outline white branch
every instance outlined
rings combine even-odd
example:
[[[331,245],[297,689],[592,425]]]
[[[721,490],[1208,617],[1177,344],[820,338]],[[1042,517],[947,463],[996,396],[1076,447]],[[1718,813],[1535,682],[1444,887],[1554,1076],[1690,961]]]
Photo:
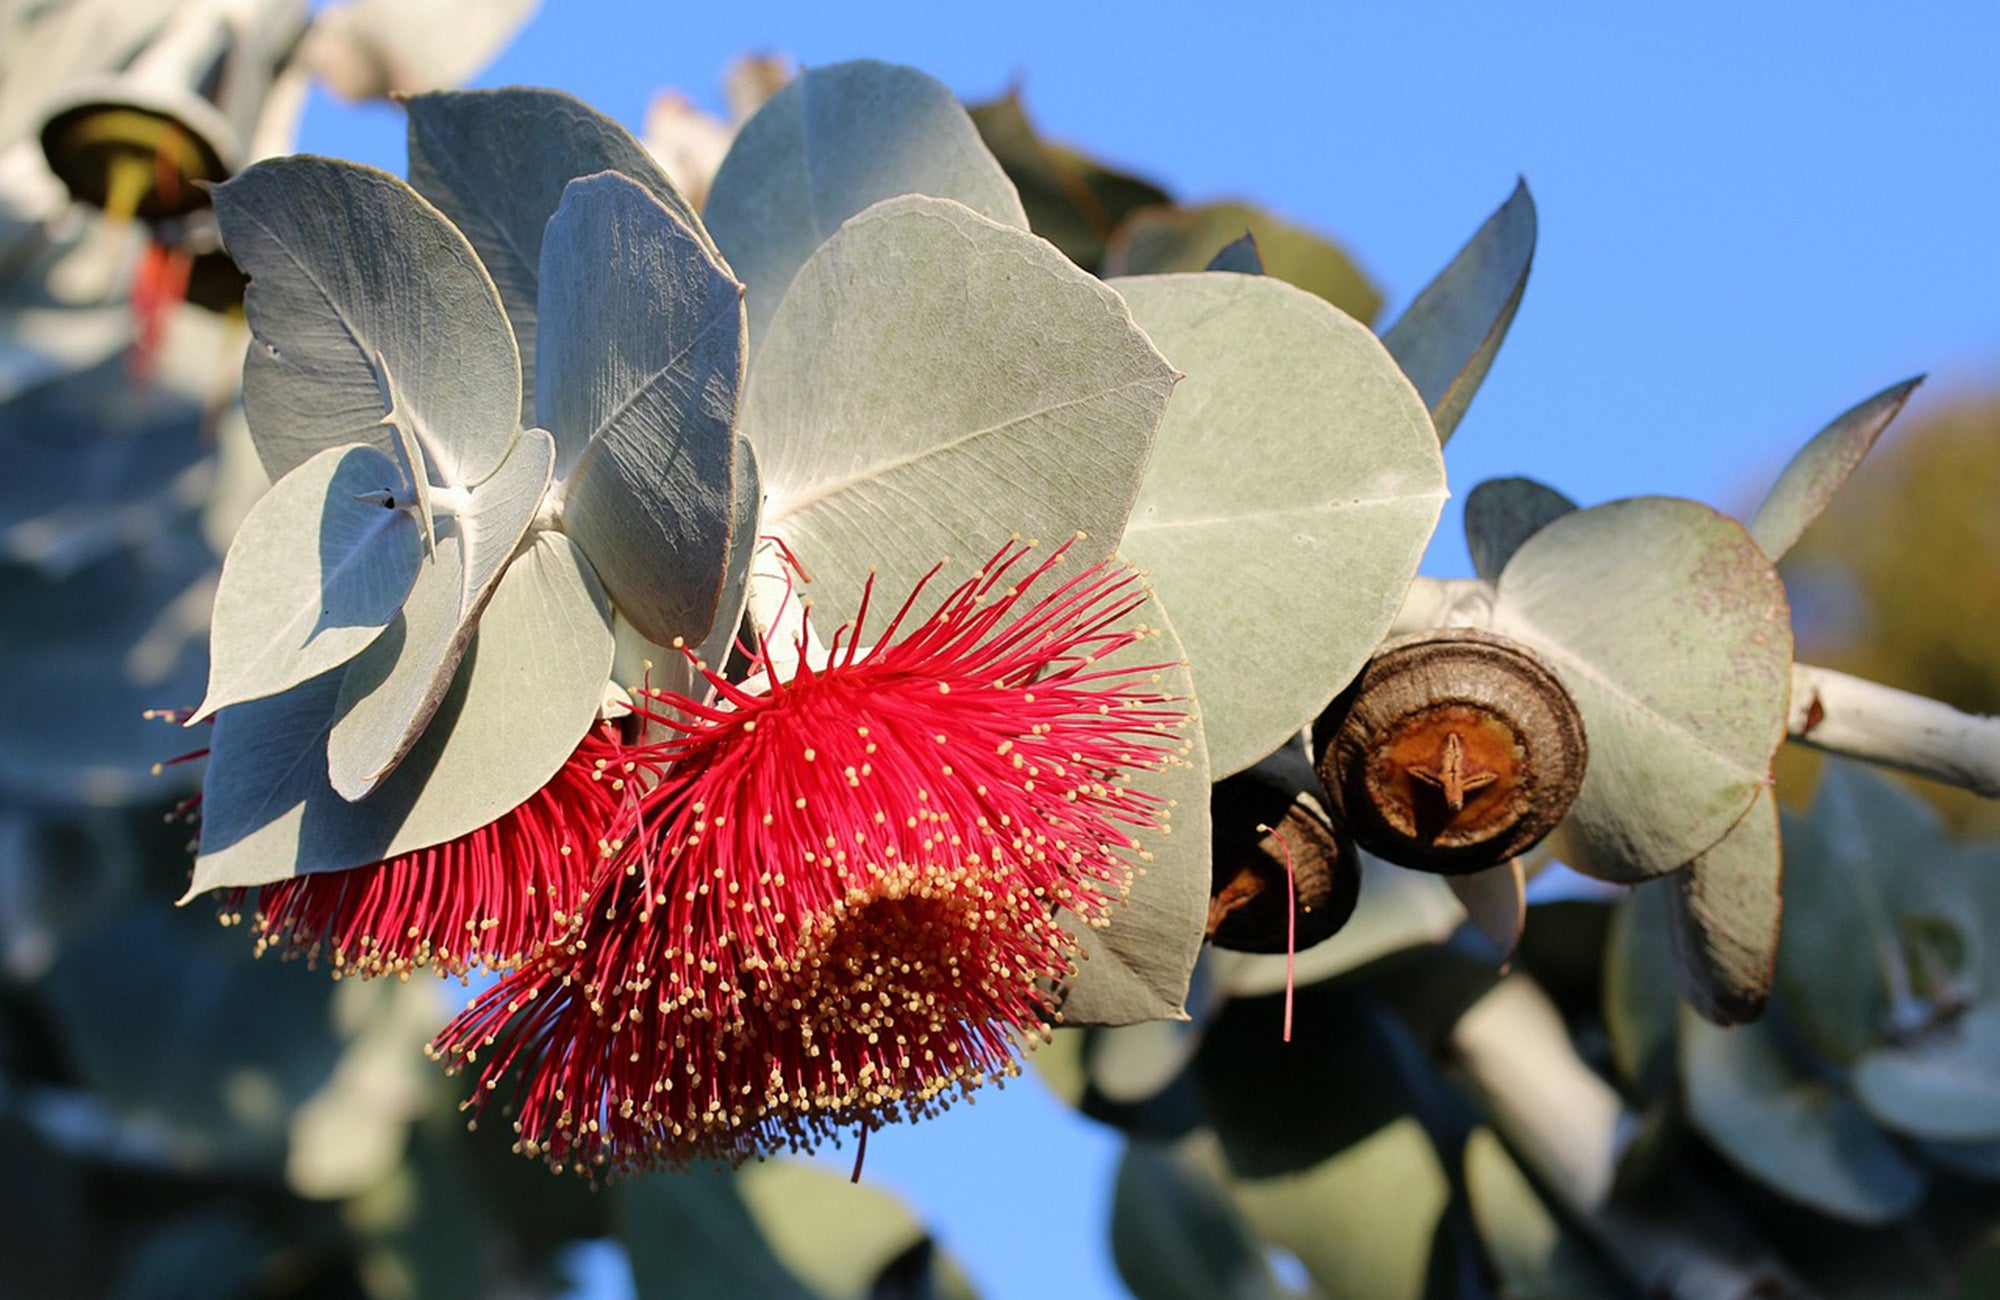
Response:
[[[1989,798],[2000,797],[2000,717],[1968,714],[1940,702],[1824,668],[1794,664],[1788,731],[1793,739],[1815,748],[1902,769],[1965,788]]]
[[[1677,1190],[1675,1218],[1659,1218],[1613,1200],[1612,1189],[1618,1159],[1638,1123],[1611,1086],[1579,1059],[1556,1007],[1531,979],[1510,975],[1459,1020],[1450,1039],[1451,1058],[1503,1140],[1568,1215],[1605,1250],[1614,1265],[1646,1294],[1673,1300],[1747,1300],[1768,1294],[1798,1294],[1795,1277],[1760,1243],[1731,1227],[1729,1217],[1712,1213],[1712,1195],[1693,1185]]]

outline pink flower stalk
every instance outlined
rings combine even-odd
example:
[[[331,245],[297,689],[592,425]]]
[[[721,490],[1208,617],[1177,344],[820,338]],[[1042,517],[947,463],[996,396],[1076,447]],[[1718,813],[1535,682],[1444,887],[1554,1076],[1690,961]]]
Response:
[[[1138,833],[1165,833],[1165,802],[1127,784],[1132,774],[1181,761],[1186,703],[1159,692],[1159,665],[1109,667],[1095,662],[1151,634],[1121,625],[1144,600],[1135,576],[1099,564],[1029,604],[1022,592],[1050,574],[1062,551],[1008,585],[1028,547],[1009,547],[906,632],[925,577],[872,649],[860,649],[866,607],[789,680],[780,682],[766,648],[751,665],[769,689],[749,691],[705,670],[714,704],[654,691],[646,716],[672,733],[659,747],[663,776],[628,807],[615,839],[622,845],[572,936],[480,997],[432,1045],[452,1067],[477,1067],[476,1108],[511,1072],[519,1147],[556,1165],[613,1170],[811,1146],[830,1135],[929,1112],[996,1075],[1015,1073],[1021,1040],[1045,1038],[1082,950],[1066,919],[1104,926],[1145,853]]]
[[[461,975],[474,968],[513,969],[564,937],[578,924],[577,907],[599,878],[616,845],[605,839],[640,786],[650,785],[660,771],[646,747],[625,743],[615,722],[595,725],[552,779],[529,799],[494,822],[451,841],[353,869],[304,875],[260,887],[251,923],[258,935],[258,954],[274,949],[329,963],[338,973],[364,976],[399,974],[428,966],[441,975]],[[248,891],[238,889],[223,897],[224,922],[240,920]]]

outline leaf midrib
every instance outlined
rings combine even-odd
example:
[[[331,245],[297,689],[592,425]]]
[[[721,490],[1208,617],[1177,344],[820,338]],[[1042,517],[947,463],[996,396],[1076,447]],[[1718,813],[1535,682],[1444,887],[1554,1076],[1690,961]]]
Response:
[[[828,500],[936,456],[947,454],[980,438],[1003,433],[1028,421],[1157,383],[1153,376],[1145,376],[1020,413],[998,422],[903,455],[878,461],[856,472],[841,477],[822,481],[803,491],[781,494],[774,490],[765,519],[767,526],[806,512]]]

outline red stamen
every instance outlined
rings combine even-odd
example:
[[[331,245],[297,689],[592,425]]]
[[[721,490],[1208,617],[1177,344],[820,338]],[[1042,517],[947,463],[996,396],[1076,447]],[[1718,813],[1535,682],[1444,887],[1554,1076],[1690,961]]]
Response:
[[[659,773],[658,745],[626,743],[615,724],[599,723],[543,789],[494,823],[447,842],[351,870],[308,874],[261,887],[254,919],[260,953],[272,948],[330,963],[340,974],[400,976],[427,965],[441,975],[461,975],[474,968],[513,969],[561,940],[581,924],[580,905],[620,846],[606,839]],[[224,921],[240,918],[249,891],[237,890],[223,896]]]
[[[1257,828],[1261,832],[1272,834],[1284,852],[1286,867],[1288,920],[1285,996],[1282,1042],[1290,1043],[1292,1036],[1295,984],[1295,972],[1297,913],[1295,866],[1289,843],[1281,833],[1270,826],[1260,823]]]
[[[432,1045],[451,1065],[479,1067],[475,1110],[509,1073],[522,1148],[555,1164],[615,1169],[811,1146],[836,1133],[933,1111],[992,1077],[1017,1071],[1021,1040],[1045,1037],[1082,949],[1060,917],[1102,926],[1129,883],[1139,839],[1165,821],[1161,801],[1128,785],[1129,774],[1178,761],[1185,709],[1151,684],[1160,664],[1110,668],[1094,661],[1141,640],[1144,629],[1114,626],[1136,606],[1136,576],[1099,565],[1031,603],[1020,594],[1059,562],[1059,551],[1010,587],[1003,585],[1028,548],[1010,547],[901,636],[924,582],[865,653],[863,617],[849,623],[845,651],[780,682],[763,647],[752,667],[770,686],[752,694],[705,670],[716,704],[647,691],[634,707],[664,733],[659,781],[622,810],[611,840],[621,845],[581,909],[581,927],[477,1000]]]

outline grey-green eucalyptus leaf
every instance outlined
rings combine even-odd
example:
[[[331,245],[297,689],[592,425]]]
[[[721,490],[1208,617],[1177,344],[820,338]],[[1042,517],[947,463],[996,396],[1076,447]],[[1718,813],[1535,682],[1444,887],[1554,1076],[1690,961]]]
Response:
[[[1147,570],[1182,635],[1203,706],[1213,773],[1218,778],[1244,770],[1310,722],[1358,672],[1399,608],[1446,496],[1442,460],[1422,404],[1373,333],[1314,296],[1274,278],[1195,272],[1113,281],[1149,338],[1184,375],[1169,403],[1122,547]]]
[[[1768,560],[1737,523],[1696,502],[1667,498],[1634,498],[1560,516],[1527,539],[1510,559],[1497,584],[1491,629],[1524,642],[1550,663],[1578,702],[1591,746],[1582,792],[1559,831],[1570,864],[1604,879],[1632,882],[1677,869],[1707,849],[1741,819],[1768,780],[1771,758],[1784,736],[1791,663],[1789,612],[1782,585]]]
[[[1254,234],[1246,231],[1243,235],[1227,244],[1212,258],[1204,269],[1210,271],[1223,271],[1254,275],[1265,274],[1264,264]]]
[[[227,705],[280,692],[350,660],[372,643],[398,612],[417,575],[422,553],[417,526],[409,510],[386,507],[369,494],[405,495],[409,489],[396,464],[374,447],[360,444],[322,451],[276,483],[244,519],[225,557],[213,613],[208,691],[190,724]]]
[[[1508,477],[1481,481],[1467,495],[1463,509],[1464,531],[1476,574],[1488,582],[1496,581],[1515,551],[1529,537],[1552,520],[1579,508],[1563,493],[1526,477]]]
[[[0,664],[0,788],[63,805],[109,806],[171,799],[183,790],[185,781],[148,770],[191,749],[189,734],[148,715],[164,701],[197,699],[203,689],[215,558],[197,534],[192,516],[183,514],[175,525],[149,538],[143,563],[122,548],[60,578],[20,565],[0,565]]]
[[[1577,1230],[1551,1211],[1542,1195],[1493,1131],[1483,1127],[1474,1130],[1465,1141],[1463,1177],[1468,1202],[1483,1248],[1508,1300],[1569,1300],[1586,1296],[1606,1299],[1630,1294]]]
[[[1537,234],[1536,210],[1525,181],[1520,181],[1506,202],[1495,211],[1439,275],[1431,282],[1383,337],[1385,344],[1416,385],[1433,417],[1440,443],[1448,441],[1488,371],[1520,303],[1532,263]]]
[[[1699,1018],[1690,1007],[1681,1020],[1681,1072],[1690,1119],[1728,1161],[1759,1182],[1826,1215],[1855,1224],[1885,1224],[1911,1211],[1921,1198],[1928,1182],[1926,1172],[1897,1141],[1885,1133],[1834,1083],[1791,1061],[1777,1031],[1762,1023],[1721,1029]]]
[[[402,503],[411,508],[422,537],[423,553],[428,557],[435,551],[436,527],[432,487],[417,429],[417,424],[399,390],[394,376],[378,352],[373,361],[390,409],[382,422],[392,433],[391,446],[405,489]]]
[[[1826,762],[1807,817],[1785,819],[1785,889],[1791,918],[1782,931],[1775,980],[1789,1020],[1816,1051],[1840,1065],[1851,1063],[1882,1042],[1900,1013],[1911,1005],[1905,927],[1910,918],[1971,922],[1959,932],[1977,941],[1977,914],[1958,874],[1941,869],[1952,857],[1936,812],[1906,788],[1851,762]]]
[[[1101,666],[1161,664],[1159,691],[1185,700],[1188,711],[1181,754],[1160,770],[1134,772],[1132,785],[1167,802],[1168,820],[1164,831],[1144,835],[1130,891],[1103,927],[1077,927],[1086,956],[1071,982],[1061,1012],[1065,1025],[1127,1025],[1153,1019],[1184,1017],[1190,979],[1204,940],[1211,871],[1210,775],[1197,704],[1178,638],[1158,597],[1151,594],[1131,620],[1158,633],[1101,660]]]
[[[1113,292],[1075,268],[1047,243],[948,200],[912,196],[889,200],[850,221],[801,268],[752,367],[741,427],[754,444],[765,487],[764,531],[781,535],[812,575],[808,595],[847,616],[873,571],[882,594],[898,598],[946,555],[980,564],[1016,535],[1056,544],[1081,531],[1090,535],[1078,558],[1108,555],[1125,526],[1175,376]]]
[[[734,1177],[714,1166],[697,1166],[685,1171],[664,1172],[622,1183],[614,1192],[614,1214],[619,1238],[630,1259],[633,1280],[640,1294],[697,1296],[717,1300],[828,1300],[783,1264],[760,1233]]]
[[[443,697],[486,604],[534,518],[550,483],[554,443],[544,430],[524,430],[506,461],[470,494],[466,512],[450,519],[390,629],[353,660],[342,680],[338,719],[328,738],[329,773],[334,787],[351,800],[363,799],[396,767],[420,736]]]
[[[1136,1111],[1154,1104],[1162,1108],[1173,1106],[1173,1098],[1161,1098],[1178,1084],[1184,1094],[1188,1087],[1187,1070],[1199,1049],[1207,1021],[1223,1002],[1213,980],[1213,959],[1221,950],[1204,944],[1189,983],[1185,1006],[1188,1019],[1144,1021],[1126,1025],[1089,1029],[1080,1062],[1093,1099]],[[1149,1131],[1143,1123],[1126,1131]]]
[[[844,1173],[808,1161],[781,1159],[750,1164],[735,1176],[735,1188],[775,1258],[816,1293],[831,1300],[870,1300],[886,1267],[928,1240],[924,1227],[898,1198],[866,1182],[856,1186]],[[714,1242],[717,1250],[741,1250],[738,1240]]]
[[[0,403],[0,519],[0,559],[30,565],[57,579],[171,525],[191,494],[206,492],[214,472],[198,396],[156,383],[141,401],[124,352],[96,364],[79,366]],[[9,332],[32,336],[35,328],[18,313],[9,313]],[[204,354],[204,374],[213,374],[214,351]]]
[[[1423,1297],[1437,1235],[1452,1192],[1435,1147],[1417,1117],[1405,1115],[1392,1119],[1323,1162],[1300,1172],[1239,1181],[1234,1185],[1239,1208],[1263,1241],[1294,1253],[1328,1300],[1380,1300],[1384,1297]]]
[[[1774,982],[1782,904],[1782,866],[1777,802],[1774,788],[1766,786],[1742,821],[1662,886],[1668,890],[1668,929],[1682,995],[1706,1019],[1724,1026],[1749,1022],[1762,1015]]]
[[[382,423],[392,407],[384,374],[392,380],[435,483],[467,487],[490,474],[512,445],[521,406],[520,359],[495,286],[464,236],[432,205],[394,176],[350,163],[300,156],[257,163],[214,191],[217,216],[229,254],[252,280],[244,301],[253,337],[244,369],[244,401],[260,456],[274,480],[326,448],[363,441],[395,456],[394,433]]]
[[[2000,1183],[2000,1140],[1974,1143],[1924,1143],[1922,1147],[1923,1155],[1933,1164],[1957,1175],[1990,1183]]]
[[[1749,522],[1750,534],[1774,561],[1786,554],[1854,470],[1924,378],[1920,376],[1893,385],[1844,413],[1814,437],[1788,463]]]
[[[1127,1143],[1114,1180],[1110,1231],[1113,1256],[1120,1275],[1138,1300],[1281,1300],[1288,1293],[1279,1286],[1264,1257],[1262,1244],[1250,1231],[1229,1196],[1224,1176],[1190,1149],[1138,1139]]]
[[[555,476],[562,481],[563,527],[590,558],[614,603],[642,635],[658,643],[701,640],[713,624],[731,547],[733,428],[745,361],[741,287],[677,216],[630,178],[609,172],[571,182],[543,237],[539,308],[537,417],[556,440]]]
[[[610,609],[594,574],[572,541],[546,530],[505,570],[445,700],[414,750],[368,799],[357,803],[343,799],[328,781],[326,749],[340,695],[340,673],[330,673],[280,695],[233,706],[217,714],[205,779],[201,843],[189,896],[220,887],[258,885],[303,874],[362,866],[455,838],[497,820],[549,782],[596,717],[611,659]]]
[[[987,149],[964,109],[945,86],[913,68],[861,59],[805,71],[770,99],[740,130],[713,183],[704,213],[715,241],[747,288],[746,304],[753,350],[762,350],[766,328],[796,274],[815,250],[849,219],[879,201],[910,193],[953,199],[995,221],[1026,231],[1028,222],[1014,185]]]
[[[1511,962],[1522,935],[1526,918],[1526,874],[1520,858],[1510,858],[1505,862],[1478,872],[1445,876],[1445,883],[1466,911],[1468,921],[1495,949],[1504,965]]]
[[[417,94],[408,101],[410,184],[448,215],[470,240],[490,272],[519,343],[523,369],[521,421],[528,424],[536,407],[534,368],[540,343],[537,313],[543,233],[571,180],[611,169],[635,181],[677,217],[711,254],[715,249],[697,216],[646,149],[621,125],[567,93],[536,87]]]
[[[130,1120],[182,1168],[278,1172],[283,1164],[287,1120],[293,1108],[324,1084],[339,1055],[329,1021],[330,983],[306,970],[264,969],[247,961],[208,918],[151,907],[129,907],[68,938],[53,968],[36,987],[38,1011],[45,1017],[77,1089],[101,1118]],[[232,1081],[256,1079],[252,1089]]]
[[[761,523],[762,493],[754,451],[747,439],[737,435],[732,441],[734,462],[729,558],[713,625],[693,653],[701,666],[723,673],[741,632],[749,586],[751,567]],[[714,689],[680,647],[661,644],[644,637],[622,616],[614,624],[618,647],[613,673],[614,682],[706,700]]]
[[[1887,1127],[1908,1136],[1946,1142],[1971,1143],[2000,1138],[2000,1005],[1982,1004],[1946,1022],[1930,1027],[1912,1043],[1880,1046],[1864,1055],[1855,1063],[1851,1077],[1855,1096],[1866,1110]]]
[[[1234,1000],[1224,1006],[1211,1025],[1196,1068],[1207,1117],[1220,1139],[1236,1204],[1259,1238],[1295,1253],[1323,1294],[1333,1300],[1422,1297],[1440,1217],[1452,1195],[1450,1178],[1423,1123],[1411,1110],[1423,1088],[1436,1088],[1381,1005],[1349,985],[1323,983],[1298,990],[1294,1038],[1282,1042],[1283,1000],[1273,997]]]
[[[1659,1096],[1673,1079],[1679,1001],[1671,975],[1674,963],[1667,917],[1671,880],[1639,886],[1615,906],[1606,949],[1602,994],[1602,1012],[1618,1074],[1642,1101]]]

